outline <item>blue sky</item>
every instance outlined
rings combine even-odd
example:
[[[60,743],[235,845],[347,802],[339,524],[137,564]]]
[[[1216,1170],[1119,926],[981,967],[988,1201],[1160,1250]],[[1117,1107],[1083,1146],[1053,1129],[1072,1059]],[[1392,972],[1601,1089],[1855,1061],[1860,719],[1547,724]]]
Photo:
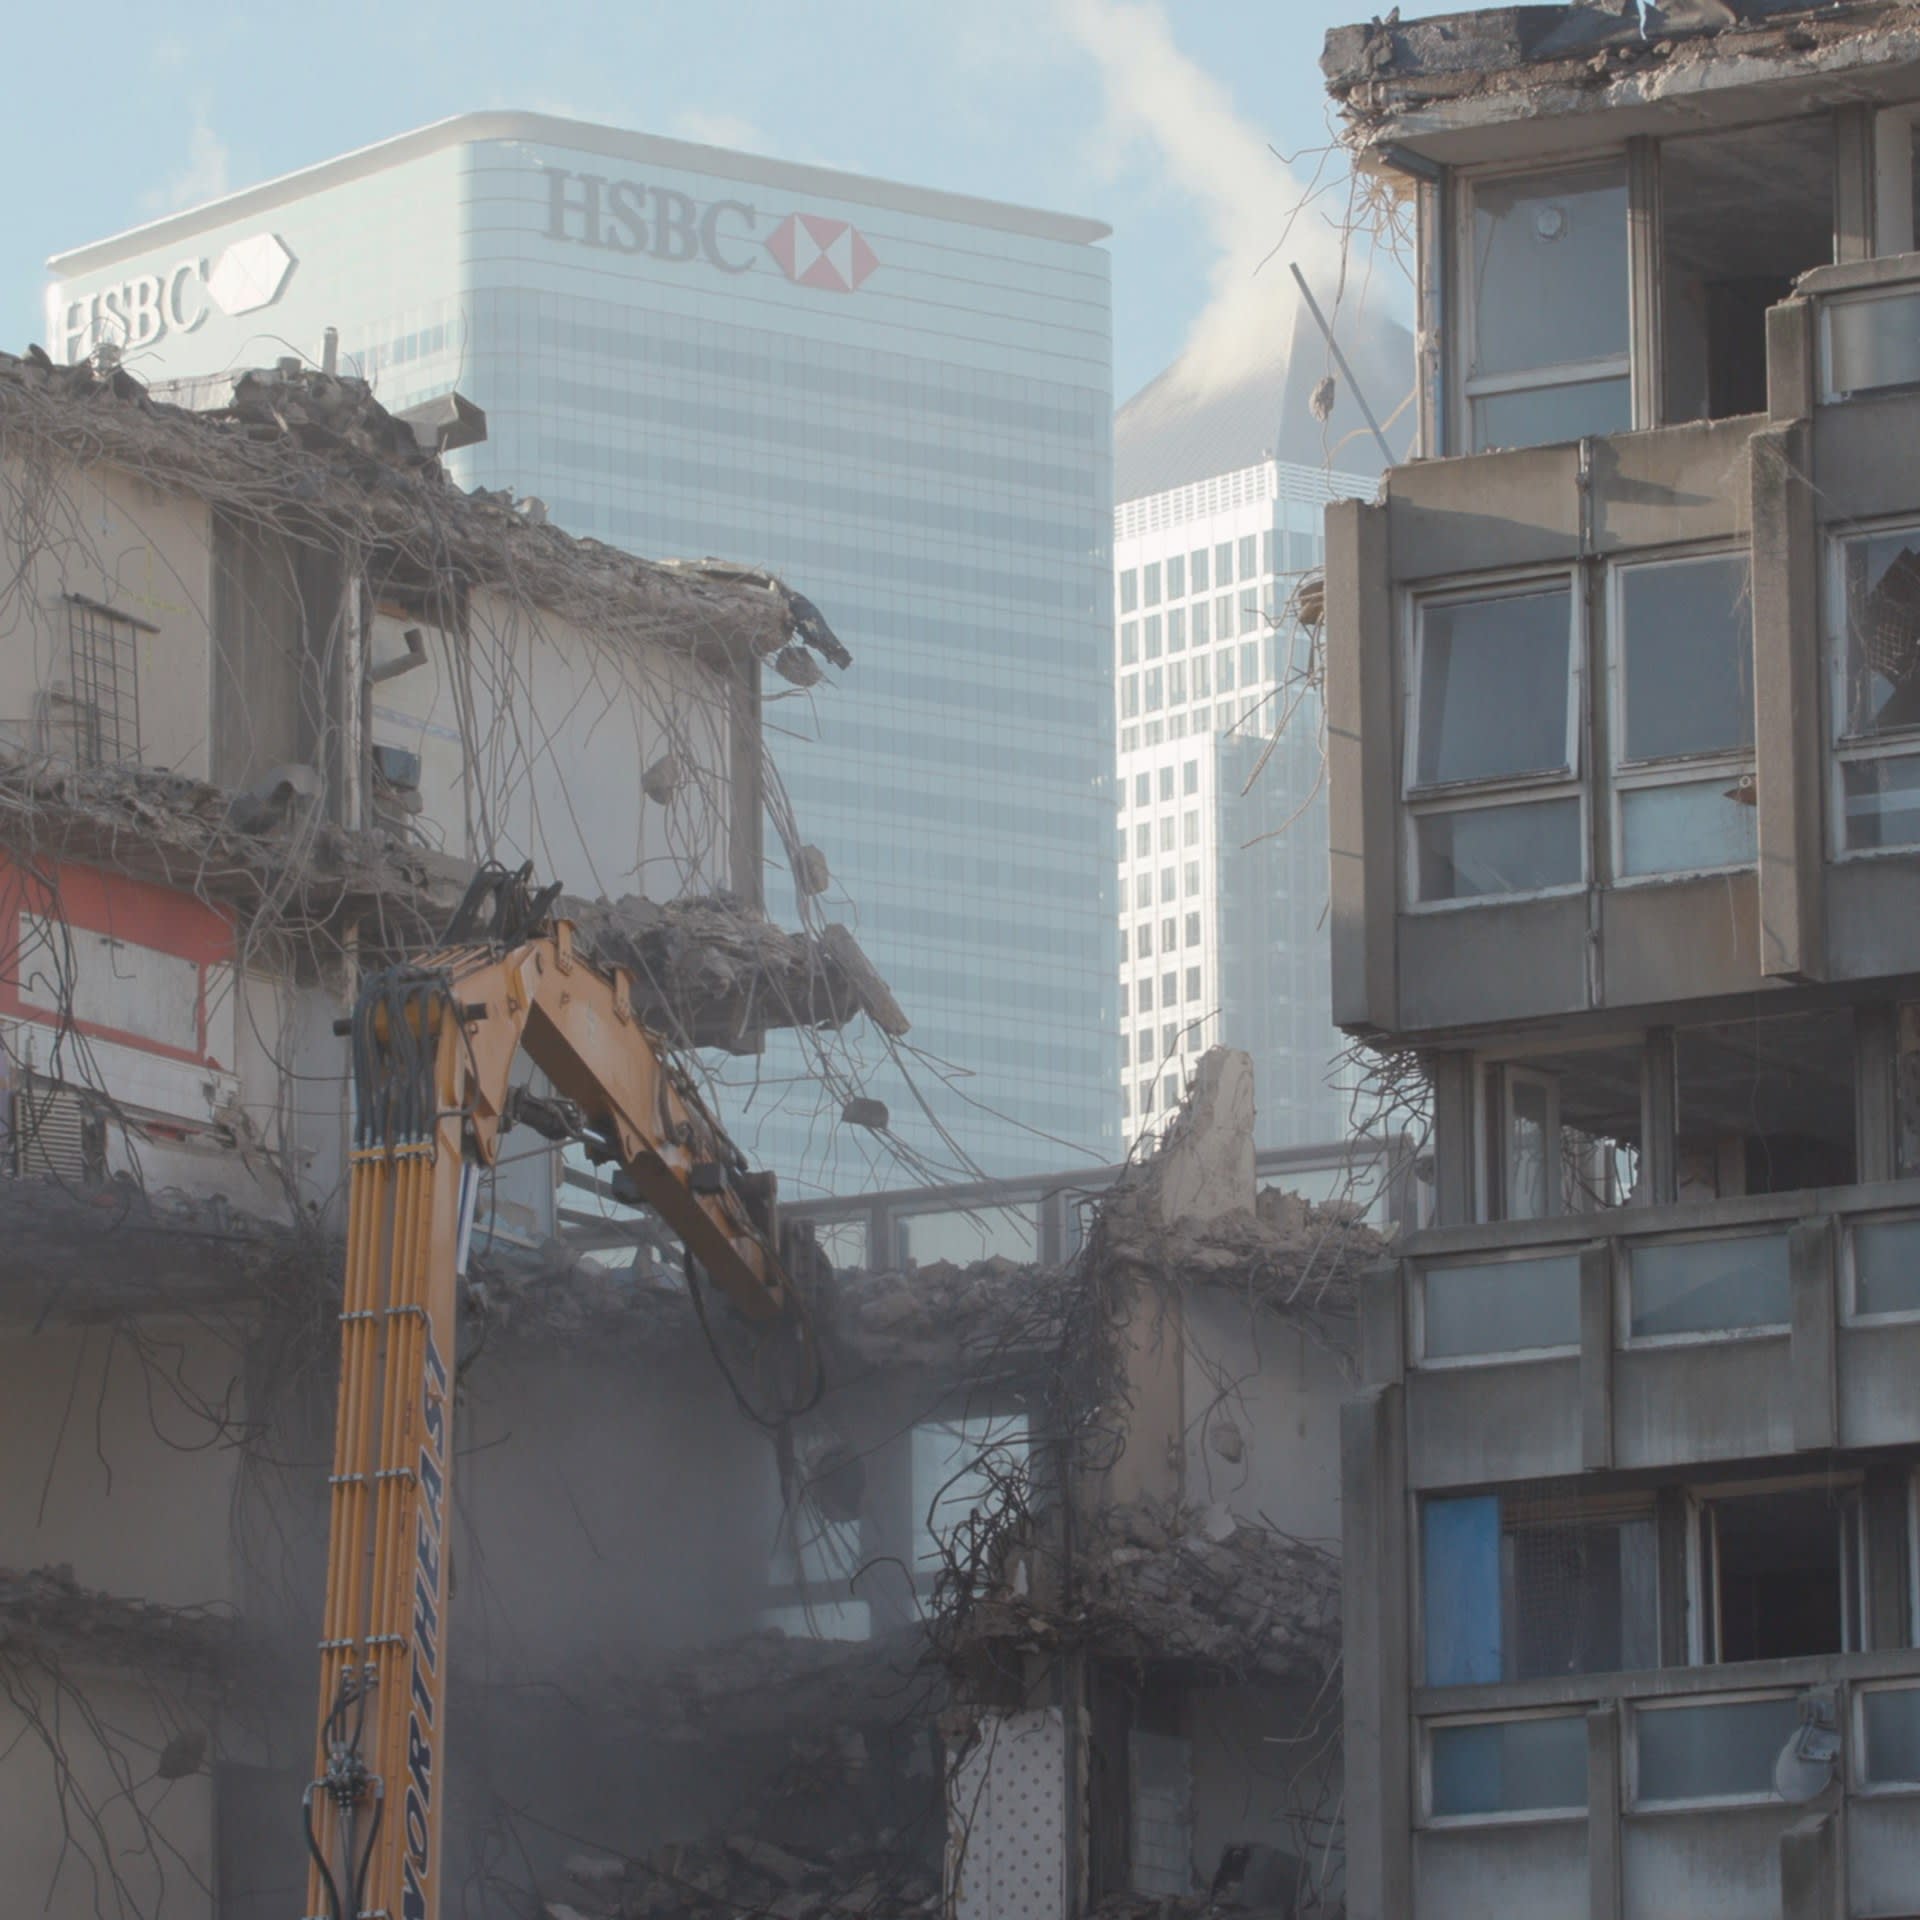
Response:
[[[493,0],[344,0],[329,9],[96,0],[79,16],[33,7],[8,21],[9,70],[46,83],[14,88],[0,138],[16,206],[1,264],[9,349],[41,334],[45,256],[464,109],[525,106],[1099,217],[1114,226],[1116,394],[1122,399],[1168,364],[1204,316],[1258,295],[1255,323],[1293,255],[1328,271],[1332,236],[1321,215],[1345,207],[1341,186],[1287,227],[1330,133],[1317,62],[1325,28],[1375,12],[1374,0],[975,0],[953,8],[882,0],[647,0],[621,6]]]

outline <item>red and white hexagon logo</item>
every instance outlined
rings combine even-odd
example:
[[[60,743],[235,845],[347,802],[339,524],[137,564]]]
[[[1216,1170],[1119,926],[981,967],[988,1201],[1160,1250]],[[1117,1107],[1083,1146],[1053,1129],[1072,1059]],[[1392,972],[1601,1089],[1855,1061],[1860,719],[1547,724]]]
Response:
[[[788,279],[804,286],[849,293],[860,287],[880,262],[864,236],[847,221],[796,212],[788,215],[765,241],[766,248]]]

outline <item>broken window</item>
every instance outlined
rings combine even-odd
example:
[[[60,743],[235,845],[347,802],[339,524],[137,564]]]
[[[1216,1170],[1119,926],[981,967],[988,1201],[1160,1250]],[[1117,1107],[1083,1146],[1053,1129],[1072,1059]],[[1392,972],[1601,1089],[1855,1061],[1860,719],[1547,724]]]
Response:
[[[1578,1673],[1599,1673],[1658,1666],[1658,1595],[1656,1535],[1652,1495],[1592,1495],[1552,1487],[1427,1500],[1422,1509],[1422,1614],[1427,1684],[1435,1686],[1499,1683]]]
[[[1630,1291],[1629,1332],[1635,1339],[1787,1326],[1791,1317],[1791,1289],[1786,1235],[1778,1232],[1740,1237],[1646,1243],[1632,1247],[1629,1256]]]
[[[1418,1293],[1420,1358],[1427,1361],[1578,1349],[1580,1334],[1580,1281],[1578,1256],[1570,1252],[1507,1259],[1427,1266],[1421,1273]]]
[[[1632,1709],[1634,1799],[1638,1804],[1734,1800],[1773,1801],[1775,1760],[1799,1726],[1799,1704],[1795,1695],[1672,1705],[1643,1704]]]
[[[1574,728],[1578,703],[1571,585],[1563,577],[1496,590],[1427,596],[1416,606],[1406,789],[1414,806],[1413,896],[1424,903],[1577,884],[1582,876],[1580,803],[1569,790],[1576,771]]]
[[[1428,1733],[1428,1814],[1435,1819],[1472,1819],[1508,1814],[1586,1813],[1588,1797],[1588,1741],[1585,1714],[1563,1714],[1436,1725]]]
[[[1631,425],[1626,174],[1624,159],[1536,174],[1482,178],[1472,182],[1468,196],[1462,337],[1470,344],[1463,376],[1472,452],[1499,446],[1535,446],[1620,431]]]
[[[1622,566],[1613,575],[1616,872],[1625,878],[1751,865],[1758,849],[1753,779],[1754,702],[1749,561],[1741,551]]]
[[[1682,1030],[1676,1035],[1678,1187],[1675,1197],[1687,1201],[1852,1184],[1856,1177],[1855,1047],[1851,1012],[1839,1010],[1734,1022]]]
[[[1835,716],[1841,850],[1851,852],[1920,844],[1920,649],[1920,528],[1911,525],[1846,536],[1836,542],[1831,569],[1833,642],[1829,651]]]
[[[1699,1605],[1702,1633],[1701,1657],[1710,1664],[1833,1654],[1858,1649],[1865,1641],[1861,1618],[1861,1504],[1858,1484],[1826,1482],[1815,1486],[1761,1488],[1705,1497],[1697,1502]]]
[[[1665,420],[1719,419],[1767,409],[1766,310],[1788,296],[1799,274],[1833,260],[1836,168],[1833,116],[1823,114],[1726,132],[1667,140],[1659,148]]]

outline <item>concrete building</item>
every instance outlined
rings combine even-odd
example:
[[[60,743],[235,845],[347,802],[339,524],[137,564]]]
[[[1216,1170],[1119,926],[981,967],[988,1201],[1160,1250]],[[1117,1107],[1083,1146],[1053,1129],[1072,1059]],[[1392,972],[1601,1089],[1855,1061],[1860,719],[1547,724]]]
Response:
[[[1343,1443],[1349,1912],[1358,1920],[1467,1916],[1907,1916],[1920,1889],[1920,1481],[1920,1178],[1915,659],[1920,659],[1916,174],[1920,35],[1907,8],[1735,0],[1703,7],[1545,6],[1370,23],[1330,34],[1323,63],[1356,157],[1418,205],[1420,456],[1390,470],[1380,502],[1328,512],[1327,609],[1335,1014],[1395,1067],[1418,1062],[1430,1090],[1434,1225],[1405,1237],[1362,1301],[1363,1394],[1346,1409]]]
[[[1332,367],[1325,343],[1303,308],[1273,358],[1224,382],[1184,358],[1122,408],[1115,423],[1114,627],[1122,1121],[1129,1138],[1160,1130],[1179,1102],[1192,1064],[1214,1043],[1246,1050],[1254,1061],[1263,1146],[1338,1140],[1348,1125],[1348,1097],[1335,1066],[1347,1043],[1333,1028],[1324,914],[1327,895],[1324,744],[1313,640],[1292,609],[1295,590],[1322,562],[1322,511],[1328,500],[1371,493],[1378,454],[1357,398],[1339,378],[1317,418],[1312,391]],[[1397,325],[1348,323],[1350,359],[1389,411],[1407,388],[1410,340]]]
[[[1112,1064],[1111,746],[1108,635],[1111,395],[1108,264],[1099,223],[531,114],[467,114],[55,258],[46,319],[54,358],[69,362],[109,339],[142,379],[199,375],[297,352],[316,362],[335,327],[342,362],[396,409],[456,387],[487,411],[487,440],[449,453],[457,480],[540,499],[557,525],[638,553],[712,553],[800,578],[862,663],[829,700],[789,687],[769,714],[793,806],[826,860],[827,903],[857,927],[914,1020],[916,1098],[899,1054],[881,1046],[836,1065],[829,1097],[813,1052],[788,1038],[737,1071],[729,1118],[744,1146],[799,1191],[899,1186],[910,1172],[950,1179],[1051,1168],[1069,1141],[1103,1164],[1119,1150]],[[840,1117],[852,1097],[885,1102],[908,1162]],[[422,721],[380,698],[373,717],[397,745],[418,752],[447,716]],[[634,877],[617,862],[596,870],[594,889],[618,898]]]

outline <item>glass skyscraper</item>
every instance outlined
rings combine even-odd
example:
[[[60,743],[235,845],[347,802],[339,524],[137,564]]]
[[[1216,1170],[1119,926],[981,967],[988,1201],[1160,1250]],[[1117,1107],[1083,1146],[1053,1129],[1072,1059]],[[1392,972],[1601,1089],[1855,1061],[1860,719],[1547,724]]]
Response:
[[[822,849],[833,877],[823,910],[848,921],[912,1019],[910,1081],[867,1035],[855,1079],[827,1095],[791,1037],[724,1069],[736,1137],[799,1192],[910,1184],[910,1172],[840,1113],[848,1089],[886,1102],[899,1133],[947,1179],[970,1162],[996,1175],[1116,1156],[1120,1136],[1114,1067],[1109,263],[1097,223],[539,116],[466,115],[54,259],[46,319],[55,358],[76,359],[109,338],[141,378],[174,378],[320,352],[325,329],[338,329],[341,371],[362,373],[395,409],[455,387],[487,410],[487,441],[449,456],[460,481],[539,497],[560,526],[653,556],[715,555],[773,568],[816,602],[855,657],[841,684],[802,691],[768,676],[765,729],[804,840]],[[791,922],[793,901],[770,865],[768,910]]]

